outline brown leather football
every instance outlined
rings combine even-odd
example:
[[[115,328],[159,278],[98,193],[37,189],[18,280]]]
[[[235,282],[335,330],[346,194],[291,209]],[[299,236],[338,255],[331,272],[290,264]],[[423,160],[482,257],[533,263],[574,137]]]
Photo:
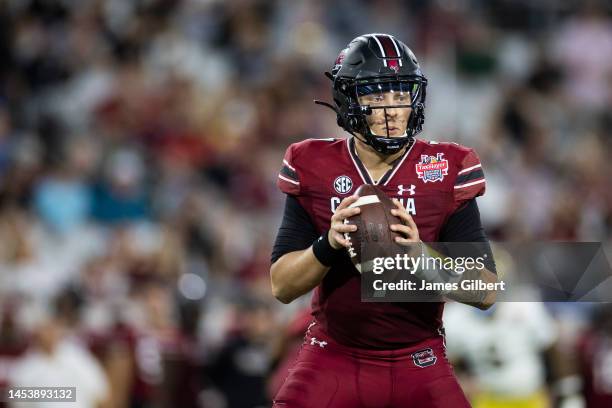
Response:
[[[372,260],[377,257],[394,256],[394,250],[398,245],[395,241],[395,237],[400,235],[389,228],[391,224],[401,224],[401,220],[390,212],[391,208],[396,208],[391,199],[387,197],[383,191],[375,185],[366,184],[359,187],[355,193],[360,198],[349,207],[361,207],[361,213],[345,220],[346,224],[357,225],[357,231],[345,234],[345,238],[349,240],[350,244],[348,251],[352,262],[360,273],[371,270]]]

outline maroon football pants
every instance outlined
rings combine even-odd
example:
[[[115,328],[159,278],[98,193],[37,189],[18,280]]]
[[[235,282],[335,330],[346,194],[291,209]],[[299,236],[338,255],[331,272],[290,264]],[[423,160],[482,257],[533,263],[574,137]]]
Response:
[[[410,348],[388,351],[359,349],[341,346],[322,334],[314,335],[309,332],[306,337],[300,353],[287,378],[275,398],[273,408],[462,408],[470,406],[455,377],[451,366],[446,357],[442,336],[430,339]]]

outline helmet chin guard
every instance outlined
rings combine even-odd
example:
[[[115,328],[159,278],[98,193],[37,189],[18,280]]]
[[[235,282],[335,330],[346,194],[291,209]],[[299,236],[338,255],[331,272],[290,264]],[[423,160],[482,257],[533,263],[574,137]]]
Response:
[[[397,153],[410,143],[414,138],[409,136],[389,137],[385,137],[377,136],[371,135],[373,136],[365,136],[365,143],[372,147],[376,151],[384,155],[391,155]]]

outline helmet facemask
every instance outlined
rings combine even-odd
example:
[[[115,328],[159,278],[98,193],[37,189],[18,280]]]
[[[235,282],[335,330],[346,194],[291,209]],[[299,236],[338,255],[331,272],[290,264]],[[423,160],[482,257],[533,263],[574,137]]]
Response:
[[[347,129],[353,134],[357,133],[363,136],[365,142],[380,153],[388,155],[399,151],[412,141],[415,135],[421,130],[423,119],[423,104],[425,87],[420,79],[399,79],[395,78],[385,79],[375,78],[377,79],[355,81],[342,92],[347,98],[348,106]]]

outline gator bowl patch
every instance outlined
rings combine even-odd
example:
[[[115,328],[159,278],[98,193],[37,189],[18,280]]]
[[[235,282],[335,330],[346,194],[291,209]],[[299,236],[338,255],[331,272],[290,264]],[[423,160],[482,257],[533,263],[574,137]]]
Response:
[[[447,174],[448,176],[448,169],[449,165],[447,160],[443,158],[444,153],[438,153],[434,156],[428,155],[421,155],[421,162],[416,164],[416,171],[418,178],[423,180],[424,183],[431,182],[442,181]]]

